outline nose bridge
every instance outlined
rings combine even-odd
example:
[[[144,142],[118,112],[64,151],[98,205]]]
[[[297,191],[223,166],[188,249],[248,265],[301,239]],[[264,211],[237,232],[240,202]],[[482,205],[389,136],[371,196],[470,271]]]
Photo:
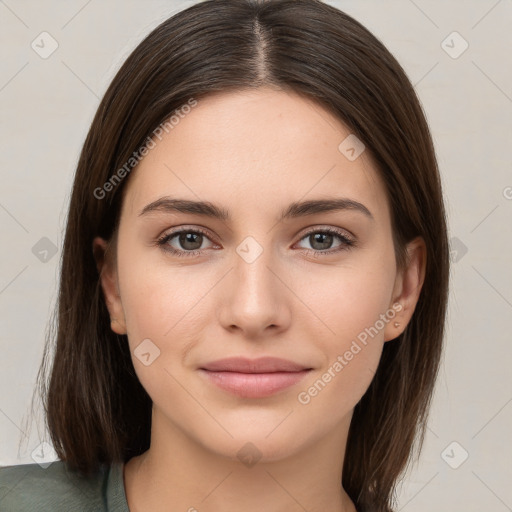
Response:
[[[272,302],[272,297],[276,291],[275,280],[275,276],[269,269],[273,266],[272,249],[269,242],[269,236],[261,243],[252,236],[248,236],[236,247],[236,254],[234,266],[236,283],[237,294],[240,300],[249,300],[255,304],[265,301],[267,303]]]
[[[285,297],[282,284],[276,276],[273,267],[277,267],[269,241],[270,237],[266,237],[266,242],[261,243],[252,236],[247,236],[237,247],[234,256],[232,275],[224,294],[222,320],[226,328],[235,325],[245,331],[257,331],[265,329],[268,325],[281,326],[285,322],[281,315],[287,309],[284,303]]]

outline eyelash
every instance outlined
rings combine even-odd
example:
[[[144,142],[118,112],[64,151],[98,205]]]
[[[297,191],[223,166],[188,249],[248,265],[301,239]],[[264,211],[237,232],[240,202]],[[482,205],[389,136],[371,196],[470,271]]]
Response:
[[[308,253],[314,253],[314,256],[322,255],[322,256],[334,254],[351,248],[356,246],[356,241],[348,237],[342,232],[333,228],[326,228],[324,229],[314,229],[304,234],[300,241],[309,236],[318,233],[335,235],[341,240],[342,244],[337,248],[323,251],[311,249],[302,249]],[[167,252],[179,257],[192,257],[200,255],[202,250],[187,251],[177,250],[169,246],[165,247],[168,242],[177,235],[184,233],[202,234],[209,238],[208,233],[202,229],[197,228],[193,229],[184,229],[172,232],[164,235],[157,240],[157,245]]]

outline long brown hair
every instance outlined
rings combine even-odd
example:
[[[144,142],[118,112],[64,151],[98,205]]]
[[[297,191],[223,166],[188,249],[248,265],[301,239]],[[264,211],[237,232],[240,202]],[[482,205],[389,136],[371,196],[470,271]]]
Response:
[[[97,470],[100,464],[124,462],[150,448],[151,400],[135,375],[126,337],[112,332],[92,248],[93,237],[115,238],[124,188],[131,175],[125,164],[153,131],[183,105],[218,91],[234,91],[268,85],[308,96],[337,116],[366,145],[384,181],[391,210],[396,259],[400,269],[406,264],[405,243],[420,235],[426,241],[427,259],[425,280],[413,317],[400,337],[384,346],[381,361],[370,387],[355,408],[350,428],[341,483],[360,511],[390,512],[395,498],[395,486],[415,448],[420,452],[442,350],[449,278],[449,257],[446,222],[440,179],[431,135],[416,93],[401,66],[378,39],[353,18],[319,0],[205,0],[165,20],[144,39],[122,65],[100,103],[80,155],[70,203],[61,262],[61,275],[54,330],[50,329],[38,380],[52,442],[59,457],[85,475]],[[104,187],[114,175],[123,178]]]

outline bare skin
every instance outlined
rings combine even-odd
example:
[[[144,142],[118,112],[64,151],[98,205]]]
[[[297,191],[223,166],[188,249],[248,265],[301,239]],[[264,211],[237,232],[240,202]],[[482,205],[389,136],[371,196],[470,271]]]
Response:
[[[337,147],[351,132],[336,118],[316,104],[300,96],[266,88],[249,92],[223,93],[205,98],[151,150],[130,176],[123,201],[117,246],[117,262],[98,256],[103,290],[115,333],[127,334],[137,375],[153,402],[151,445],[147,452],[130,460],[124,467],[125,487],[130,511],[249,512],[355,512],[354,504],[341,485],[347,437],[354,408],[367,389],[378,366],[384,343],[393,341],[405,328],[416,306],[425,273],[425,245],[420,237],[410,243],[408,268],[396,269],[390,214],[382,182],[367,151],[351,162]],[[264,398],[243,398],[212,384],[198,369],[208,362],[231,356],[284,358],[312,368],[302,381]],[[212,203],[230,212],[230,221],[192,213],[156,211],[139,216],[144,206],[164,196]],[[365,205],[372,217],[355,208],[321,212],[279,221],[279,215],[291,202],[342,197]],[[133,352],[145,338],[161,352],[150,364],[145,366]],[[384,324],[353,357],[344,358],[361,332]],[[257,462],[250,466],[237,455],[241,448],[254,445]],[[250,263],[237,250],[240,246],[254,252],[259,245],[262,253]],[[156,240],[181,228],[186,232],[159,245]],[[349,247],[344,239],[324,232],[331,227],[356,243]],[[101,254],[107,243],[99,237],[94,240],[95,254]],[[307,391],[321,378],[326,385],[316,393]],[[339,355],[344,359],[342,371],[332,369]],[[182,237],[202,228],[204,235]],[[164,246],[184,254],[183,258],[165,250]],[[253,245],[240,244],[250,235]]]

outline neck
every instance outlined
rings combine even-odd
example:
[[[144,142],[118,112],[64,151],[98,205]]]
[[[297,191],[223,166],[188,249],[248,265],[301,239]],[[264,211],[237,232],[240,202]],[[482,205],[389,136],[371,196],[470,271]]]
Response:
[[[342,468],[350,418],[348,417],[341,436],[326,436],[320,441],[286,457],[276,457],[274,461],[260,455],[256,447],[242,443],[232,457],[216,453],[197,443],[177,427],[168,423],[154,409],[150,449],[141,455],[133,458],[126,464],[124,470],[125,487],[129,507],[132,512],[138,512],[168,510],[171,505],[173,510],[193,512],[214,511],[233,512],[241,510],[248,512],[288,512],[293,511],[356,512],[354,505],[341,486]]]

